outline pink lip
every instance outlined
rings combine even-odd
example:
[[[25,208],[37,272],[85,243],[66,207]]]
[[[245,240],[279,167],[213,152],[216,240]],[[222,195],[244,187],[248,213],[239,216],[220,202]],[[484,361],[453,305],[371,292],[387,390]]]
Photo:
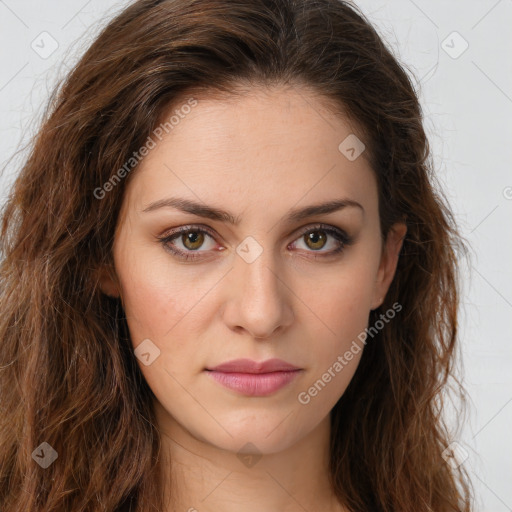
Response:
[[[207,369],[213,371],[235,373],[235,372],[242,373],[247,373],[256,374],[283,371],[298,370],[299,368],[280,359],[273,358],[265,361],[259,362],[248,359],[238,359],[229,361]]]
[[[238,359],[227,362],[206,370],[211,377],[224,386],[245,395],[254,396],[267,396],[277,391],[293,380],[299,373],[302,370],[282,360],[278,359],[271,359],[262,362],[258,362],[248,359]]]

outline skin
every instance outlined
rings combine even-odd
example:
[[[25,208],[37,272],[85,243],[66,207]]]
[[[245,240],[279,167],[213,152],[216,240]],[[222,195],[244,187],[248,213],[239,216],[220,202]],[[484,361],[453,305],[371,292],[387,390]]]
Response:
[[[329,413],[351,381],[362,354],[362,350],[306,405],[296,397],[317,381],[368,325],[369,312],[381,304],[392,280],[406,227],[396,223],[384,244],[379,229],[377,182],[364,154],[351,162],[337,149],[341,141],[358,130],[347,120],[326,110],[322,101],[307,89],[276,87],[272,89],[252,88],[247,94],[222,98],[197,95],[198,104],[152,149],[132,175],[124,197],[114,244],[115,275],[102,270],[101,285],[103,292],[122,299],[134,348],[148,338],[161,352],[150,365],[138,364],[156,397],[154,404],[164,452],[167,511],[265,511],[345,510],[336,500],[329,484]],[[268,397],[249,397],[221,386],[203,369],[241,357],[261,361],[276,356],[303,369],[291,383]],[[237,226],[166,207],[144,212],[150,203],[173,196],[228,210],[241,221]],[[167,251],[157,238],[180,226],[207,227],[214,233],[191,243],[181,235],[169,244],[200,257],[186,262]],[[292,223],[284,221],[289,210],[339,199],[355,200],[364,209],[349,206],[332,213],[320,214]],[[343,230],[355,240],[338,255],[327,255],[340,245],[332,235],[310,243],[300,230],[311,226],[313,234],[319,235],[318,222]],[[249,235],[263,252],[250,264],[235,251]],[[242,460],[241,451],[258,458]]]

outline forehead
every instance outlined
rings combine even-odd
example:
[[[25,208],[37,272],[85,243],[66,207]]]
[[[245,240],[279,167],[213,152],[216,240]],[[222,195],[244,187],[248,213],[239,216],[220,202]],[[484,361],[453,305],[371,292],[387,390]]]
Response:
[[[171,194],[217,203],[228,200],[243,209],[282,202],[297,201],[307,196],[307,203],[326,199],[326,195],[337,196],[350,196],[355,200],[376,200],[376,185],[373,173],[363,152],[359,158],[351,161],[340,149],[340,144],[351,137],[362,138],[356,127],[348,118],[332,113],[316,95],[306,89],[282,88],[256,88],[242,94],[217,96],[199,95],[185,96],[162,117],[162,123],[168,122],[167,129],[159,138],[154,137],[156,143],[135,171],[127,191],[127,200],[136,203],[138,207]],[[188,101],[193,96],[195,104]]]

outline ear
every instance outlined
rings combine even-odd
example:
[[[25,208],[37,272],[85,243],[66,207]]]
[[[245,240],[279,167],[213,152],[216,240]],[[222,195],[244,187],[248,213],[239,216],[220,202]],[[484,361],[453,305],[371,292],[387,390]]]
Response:
[[[104,264],[97,271],[99,286],[102,292],[108,296],[115,298],[120,297],[120,287],[114,269],[109,265]]]
[[[373,301],[370,309],[375,309],[383,303],[385,296],[394,277],[398,261],[399,255],[407,229],[406,224],[401,222],[393,224],[388,232],[383,248],[380,262],[375,284]]]

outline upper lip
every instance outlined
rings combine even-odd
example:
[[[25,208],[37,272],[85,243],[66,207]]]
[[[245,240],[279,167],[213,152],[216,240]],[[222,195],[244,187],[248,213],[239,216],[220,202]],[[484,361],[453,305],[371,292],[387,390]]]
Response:
[[[229,361],[213,367],[206,367],[207,370],[231,373],[249,373],[256,374],[273,372],[298,370],[299,368],[281,359],[274,358],[259,362],[249,359],[238,359]]]

